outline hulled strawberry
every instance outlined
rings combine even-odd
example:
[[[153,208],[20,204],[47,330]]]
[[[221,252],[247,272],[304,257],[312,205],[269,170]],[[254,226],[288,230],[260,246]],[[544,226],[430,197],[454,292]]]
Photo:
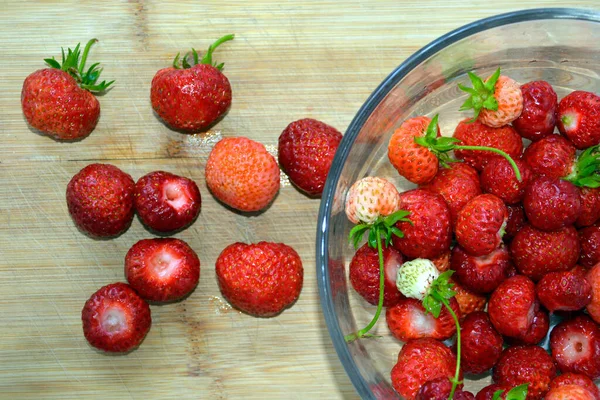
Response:
[[[545,275],[536,285],[536,294],[542,305],[551,312],[558,311],[574,311],[581,310],[591,302],[591,287],[584,275],[570,271],[563,271],[559,272],[552,272]]]
[[[82,312],[83,331],[86,339],[91,345],[101,350],[109,352],[126,352],[138,347],[150,329],[151,321],[151,313],[148,305],[129,285],[122,283],[115,283],[103,287],[98,290],[85,302]]]
[[[459,244],[452,249],[451,267],[455,272],[454,279],[458,280],[460,284],[469,290],[479,294],[492,293],[503,281],[509,277],[509,272],[512,266],[510,254],[505,246],[500,246],[487,255],[481,256],[474,256],[465,251]]]
[[[67,186],[66,199],[69,212],[76,225],[84,232],[95,237],[112,237],[123,233],[130,225],[134,215],[134,182],[130,175],[110,164],[90,164],[73,176]]]
[[[153,109],[166,124],[173,129],[190,133],[206,130],[222,117],[230,109],[232,96],[231,86],[226,76],[221,72],[223,64],[218,64],[212,62],[212,54],[219,45],[234,38],[234,35],[226,35],[211,45],[201,60],[198,54],[194,49],[179,61],[179,53],[175,58],[172,67],[165,68],[158,71],[152,79],[150,97]]]
[[[551,177],[541,176],[532,181],[527,187],[523,199],[523,205],[526,216],[531,225],[539,229],[547,231],[554,231],[563,227],[574,224],[581,212],[581,200],[579,191],[574,185],[569,182]]]
[[[596,224],[591,226],[583,228],[578,232],[581,251],[579,259],[579,263],[583,266],[589,268],[600,262],[600,225]]]
[[[139,241],[132,246],[125,257],[125,276],[131,287],[135,289],[140,296],[147,300],[161,302],[166,302],[180,299],[191,293],[198,283],[200,272],[200,261],[198,257],[188,244],[181,240],[173,238],[153,238]]]
[[[197,217],[200,211],[201,203],[201,197],[199,189],[195,182],[188,178],[183,177],[164,171],[156,171],[148,174],[139,179],[135,187],[135,207],[138,215],[143,223],[154,231],[161,232],[172,232],[183,228],[191,224]]]
[[[497,332],[491,323],[487,313],[480,311],[469,314],[464,320],[461,325],[462,351],[462,364],[463,372],[467,373],[480,374],[492,368],[498,360],[502,351],[503,339],[501,335]]]
[[[447,400],[452,390],[452,385],[449,379],[441,377],[426,382],[419,390],[415,400]],[[475,398],[472,393],[460,389],[456,389],[452,398],[454,400],[474,400]]]
[[[237,242],[228,246],[222,251],[217,259],[215,269],[220,291],[231,305],[240,310],[249,314],[262,317],[270,317],[278,314],[291,305],[298,299],[303,285],[303,268],[301,260],[297,252],[292,248],[282,243],[261,242],[254,244],[246,244]]]
[[[529,330],[533,322],[534,317],[539,307],[535,293],[535,284],[525,276],[518,275],[508,279],[501,283],[491,296],[488,305],[488,311],[490,319],[497,331],[506,336],[517,338]]]
[[[387,216],[399,210],[400,208],[400,194],[392,183],[382,178],[376,177],[365,177],[353,184],[347,193],[345,205],[345,211],[348,218],[353,224],[364,223],[374,223],[378,218]]]
[[[508,344],[513,345],[535,345],[540,343],[544,339],[545,339],[548,333],[550,325],[549,313],[540,308],[534,315],[531,326],[528,330],[516,337],[506,337],[505,339]]]
[[[600,399],[600,390],[590,378],[586,375],[569,372],[566,372],[554,378],[550,385],[550,390],[555,389],[564,386],[568,386],[575,385],[584,388],[588,390],[595,396],[594,399]]]
[[[521,180],[518,180],[512,167],[506,159],[500,158],[496,158],[489,161],[482,170],[480,179],[482,192],[493,194],[498,197],[507,205],[519,203],[523,198],[525,189],[533,177],[529,167],[525,162],[519,159],[514,160],[518,167],[521,174]]]
[[[326,179],[338,146],[342,138],[342,134],[333,127],[317,120],[308,118],[295,121],[289,124],[279,136],[278,147],[278,160],[282,169],[288,176],[294,185],[310,196],[320,196],[323,190]]]
[[[21,96],[21,104],[24,115],[28,123],[34,128],[48,135],[60,140],[76,140],[88,136],[95,128],[100,116],[100,104],[91,92],[99,93],[107,90],[114,81],[107,81],[98,82],[102,69],[98,67],[99,63],[94,64],[86,71],[85,66],[90,49],[97,40],[93,39],[86,44],[82,55],[79,43],[74,50],[68,49],[67,56],[62,49],[62,62],[60,63],[53,58],[45,59],[46,63],[51,67],[39,70],[29,75],[24,81]]]
[[[512,124],[517,131],[521,136],[534,142],[552,134],[555,128],[558,105],[557,98],[557,94],[549,83],[545,81],[531,81],[520,86],[523,98],[523,109],[521,114]]]
[[[572,372],[586,375],[592,379],[596,379],[600,377],[600,327],[590,318],[584,315],[580,315],[571,319],[565,320],[555,326],[550,335],[550,349],[559,369],[563,372]]]
[[[459,244],[469,253],[476,256],[483,256],[489,254],[498,247],[502,241],[503,230],[508,216],[506,208],[502,200],[491,194],[482,194],[470,200],[459,212],[455,229],[456,239]]]
[[[593,266],[587,273],[586,278],[590,285],[592,290],[592,298],[591,302],[587,305],[586,310],[591,317],[595,322],[600,324],[600,263]]]
[[[559,131],[571,141],[577,148],[581,150],[600,144],[600,96],[590,92],[582,91],[578,90],[573,92],[561,99],[558,106],[558,115],[557,124]]]

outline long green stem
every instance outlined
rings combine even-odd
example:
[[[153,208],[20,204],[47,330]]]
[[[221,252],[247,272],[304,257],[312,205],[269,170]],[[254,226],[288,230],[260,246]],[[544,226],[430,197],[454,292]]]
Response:
[[[495,153],[500,155],[508,161],[512,167],[514,171],[518,181],[522,180],[521,174],[518,167],[510,155],[503,151],[499,149],[490,147],[482,146],[455,145],[453,150],[468,150],[487,151]]]
[[[223,43],[234,39],[234,34],[230,34],[224,36],[220,38],[211,45],[210,44],[209,48],[205,54],[200,62],[202,64],[207,64],[212,65],[212,54],[217,47]]]
[[[448,400],[452,400],[454,396],[455,391],[457,387],[460,382],[459,378],[460,378],[461,351],[461,339],[460,324],[457,316],[454,311],[451,307],[446,299],[441,299],[442,303],[448,310],[452,316],[456,325],[457,331],[457,359],[454,379],[451,379],[452,385],[451,391]]]
[[[95,39],[91,39],[86,45],[83,52],[79,67],[79,73],[82,77],[84,73],[84,69],[91,46],[99,40]]]

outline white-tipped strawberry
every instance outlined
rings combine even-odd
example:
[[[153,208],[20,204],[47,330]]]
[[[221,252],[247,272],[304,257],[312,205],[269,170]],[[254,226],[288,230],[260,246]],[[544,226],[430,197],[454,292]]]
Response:
[[[399,210],[400,194],[394,185],[390,182],[382,178],[376,177],[366,177],[354,183],[347,194],[345,210],[347,216],[352,223],[356,224],[363,223],[372,224],[380,217],[387,216]]]
[[[420,300],[424,299],[432,284],[440,275],[433,262],[427,259],[418,258],[404,263],[398,271],[396,283],[398,289],[404,296]]]

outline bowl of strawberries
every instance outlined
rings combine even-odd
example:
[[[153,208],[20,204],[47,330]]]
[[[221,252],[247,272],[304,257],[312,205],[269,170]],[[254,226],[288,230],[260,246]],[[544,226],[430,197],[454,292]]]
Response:
[[[324,316],[336,351],[359,395],[366,399],[599,399],[600,355],[600,13],[576,9],[534,9],[505,14],[478,21],[446,34],[412,55],[386,78],[360,109],[340,143],[323,192],[317,232],[317,272]]]

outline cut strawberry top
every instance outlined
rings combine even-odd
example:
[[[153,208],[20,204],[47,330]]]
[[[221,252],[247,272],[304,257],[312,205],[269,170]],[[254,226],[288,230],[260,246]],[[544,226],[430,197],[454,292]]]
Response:
[[[105,307],[105,309],[99,311],[100,323],[102,327],[107,333],[114,334],[118,334],[128,329],[128,325],[127,320],[129,316],[126,309],[125,309],[118,303],[114,303]]]
[[[147,264],[158,279],[172,278],[177,271],[182,262],[181,255],[173,252],[167,248],[157,248],[154,253],[146,254],[146,260]]]
[[[180,184],[180,182],[176,180],[166,181],[163,188],[163,197],[167,203],[177,211],[180,212],[184,209],[188,209],[192,208],[193,203],[194,199],[191,193],[187,190],[186,186]]]

